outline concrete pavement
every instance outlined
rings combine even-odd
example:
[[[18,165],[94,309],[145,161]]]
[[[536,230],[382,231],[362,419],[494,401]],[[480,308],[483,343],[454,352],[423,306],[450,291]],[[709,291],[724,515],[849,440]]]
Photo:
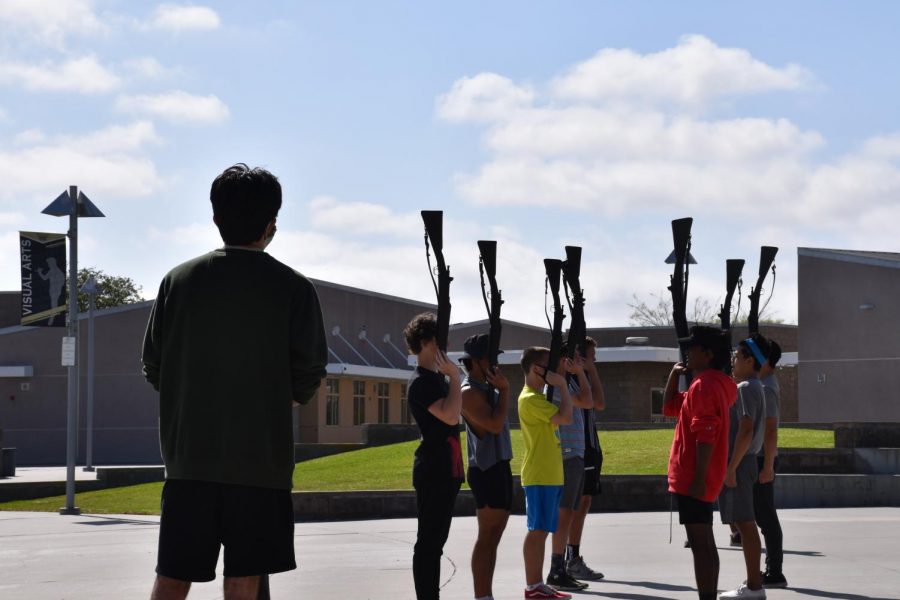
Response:
[[[0,512],[0,598],[44,600],[148,598],[152,581],[158,531],[157,517],[86,515],[70,517],[47,513]],[[852,508],[848,509],[796,509],[780,511],[786,542],[785,572],[791,588],[769,591],[769,599],[898,600],[900,591],[900,508]],[[295,535],[299,569],[271,577],[273,598],[414,599],[410,568],[416,525],[413,518],[325,523],[297,523]],[[690,551],[682,547],[684,535],[675,518],[673,544],[668,543],[669,513],[589,514],[582,550],[589,565],[604,572],[608,580],[595,583],[574,598],[610,598],[622,600],[695,600]],[[469,559],[477,525],[473,517],[455,517],[441,573],[446,582],[441,596],[446,600],[472,599]],[[500,549],[494,589],[496,600],[523,598],[521,546],[525,531],[524,516],[512,516]],[[720,589],[731,589],[744,579],[741,550],[727,547],[726,527],[716,525],[721,561]],[[221,598],[221,581],[195,585],[189,598],[204,599]]]

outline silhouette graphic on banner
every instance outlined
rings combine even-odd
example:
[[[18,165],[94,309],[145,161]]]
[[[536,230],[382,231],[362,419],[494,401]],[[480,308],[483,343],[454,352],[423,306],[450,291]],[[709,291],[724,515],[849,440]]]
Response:
[[[20,232],[21,274],[22,287],[21,314],[21,325],[51,327],[64,327],[67,297],[66,292],[66,235],[55,233]]]

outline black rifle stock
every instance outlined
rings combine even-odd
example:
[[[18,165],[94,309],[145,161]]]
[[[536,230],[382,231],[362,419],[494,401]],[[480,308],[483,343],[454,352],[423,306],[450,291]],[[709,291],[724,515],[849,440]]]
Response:
[[[450,312],[451,308],[449,292],[450,283],[452,279],[443,255],[442,221],[443,211],[422,210],[421,213],[425,228],[425,234],[426,256],[435,290],[438,305],[437,318],[437,344],[440,350],[446,352],[448,344]],[[429,248],[429,240],[434,251],[436,259],[438,273],[437,282],[435,282],[434,273],[431,267]]]
[[[489,333],[489,363],[492,368],[498,365],[502,327],[500,315],[503,302],[501,292],[496,281],[496,257],[497,241],[477,241],[479,252],[479,267],[483,297],[487,311],[490,326]],[[494,396],[493,387],[489,385],[487,397],[491,402]],[[488,288],[490,292],[490,297],[488,300]],[[485,283],[485,276],[487,280],[487,287]]]
[[[693,219],[689,217],[671,221],[673,235],[675,259],[673,276],[671,276],[669,289],[671,293],[673,302],[673,320],[677,338],[683,338],[690,335],[686,313],[688,278],[689,272],[688,259],[691,242],[691,236],[690,232]],[[686,342],[679,342],[681,362],[686,364],[688,346]]]
[[[772,269],[774,278],[774,260],[778,251],[778,247],[766,246],[761,246],[760,259],[758,278],[755,285],[751,290],[749,295],[750,303],[750,308],[748,316],[748,331],[750,335],[759,332],[759,307],[763,284],[770,269]]]
[[[722,329],[725,331],[729,341],[729,347],[731,342],[731,307],[734,294],[741,281],[742,270],[745,263],[744,259],[726,259],[726,295],[719,314]],[[724,372],[730,375],[732,371],[730,361],[725,366]]]
[[[547,285],[553,299],[554,307],[554,314],[551,326],[551,335],[550,352],[548,364],[548,371],[556,371],[561,357],[562,343],[562,325],[565,317],[560,296],[560,279],[562,267],[562,261],[557,259],[544,259]],[[548,386],[547,399],[552,402],[554,390],[553,386]]]
[[[743,259],[726,259],[726,295],[719,314],[722,330],[730,330],[731,326],[731,307],[734,294],[737,287],[741,279],[742,272],[745,262]]]
[[[569,359],[574,358],[576,350],[584,357],[585,353],[586,325],[584,314],[585,301],[580,283],[580,273],[582,248],[574,246],[565,246],[566,259],[562,266],[567,302],[570,310],[571,318],[566,348],[566,354]]]

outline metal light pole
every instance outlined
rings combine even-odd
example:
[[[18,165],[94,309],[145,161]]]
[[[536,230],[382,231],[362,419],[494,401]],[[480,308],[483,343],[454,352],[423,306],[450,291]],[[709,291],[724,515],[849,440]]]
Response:
[[[83,193],[79,193],[77,186],[70,186],[68,191],[63,193],[41,212],[53,216],[69,216],[69,275],[67,320],[69,341],[77,346],[77,319],[78,315],[77,298],[78,293],[77,278],[77,237],[79,217],[101,217],[105,216]],[[80,515],[80,509],[74,505],[75,485],[75,462],[77,433],[77,361],[75,352],[70,360],[66,360],[68,388],[67,401],[67,449],[66,506],[59,510],[62,515]]]
[[[82,471],[91,472],[95,471],[92,460],[93,432],[94,376],[94,321],[95,299],[99,289],[92,274],[80,290],[88,295],[89,299],[87,345],[87,396],[86,451],[86,464]]]

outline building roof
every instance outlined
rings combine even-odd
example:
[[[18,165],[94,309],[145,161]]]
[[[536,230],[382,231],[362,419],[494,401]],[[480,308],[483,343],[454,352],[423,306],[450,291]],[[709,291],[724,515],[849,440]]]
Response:
[[[836,249],[814,248],[808,248],[800,247],[798,250],[798,256],[802,256],[874,266],[890,268],[900,268],[900,253]]]

